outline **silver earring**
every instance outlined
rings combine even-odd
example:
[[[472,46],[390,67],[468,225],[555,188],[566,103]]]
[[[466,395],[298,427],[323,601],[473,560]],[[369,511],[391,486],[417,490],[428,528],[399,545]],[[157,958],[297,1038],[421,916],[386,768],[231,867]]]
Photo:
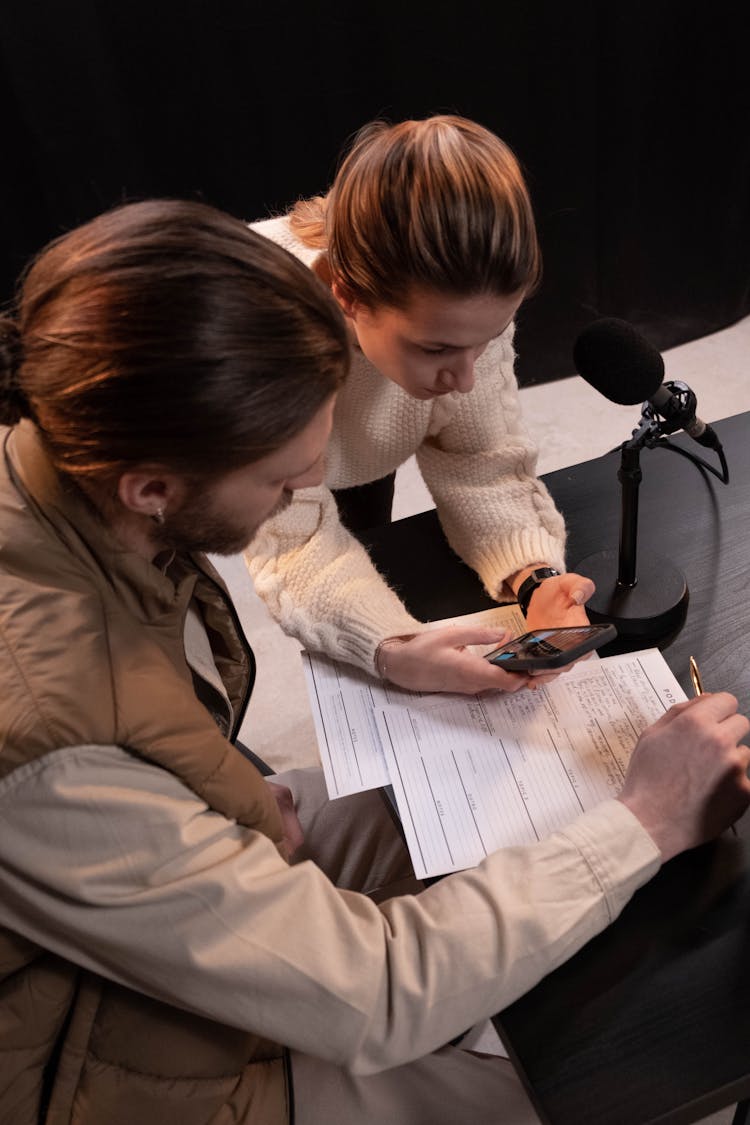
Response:
[[[164,508],[161,506],[156,509],[156,511],[151,515],[151,519],[158,525],[163,525],[165,521]]]

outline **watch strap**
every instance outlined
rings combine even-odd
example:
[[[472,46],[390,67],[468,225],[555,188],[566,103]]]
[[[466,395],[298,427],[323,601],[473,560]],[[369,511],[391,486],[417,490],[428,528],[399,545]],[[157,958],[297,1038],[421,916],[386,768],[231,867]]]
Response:
[[[534,569],[524,580],[518,590],[517,595],[517,600],[522,612],[525,617],[532,596],[537,587],[546,579],[551,577],[558,576],[560,572],[551,567],[540,567]]]

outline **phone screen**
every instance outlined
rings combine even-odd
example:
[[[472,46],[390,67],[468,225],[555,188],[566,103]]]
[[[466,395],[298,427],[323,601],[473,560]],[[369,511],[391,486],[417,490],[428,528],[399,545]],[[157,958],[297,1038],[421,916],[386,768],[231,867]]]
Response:
[[[615,638],[616,631],[613,625],[586,625],[534,630],[513,639],[487,655],[487,659],[501,667],[513,670],[562,667],[588,652]]]

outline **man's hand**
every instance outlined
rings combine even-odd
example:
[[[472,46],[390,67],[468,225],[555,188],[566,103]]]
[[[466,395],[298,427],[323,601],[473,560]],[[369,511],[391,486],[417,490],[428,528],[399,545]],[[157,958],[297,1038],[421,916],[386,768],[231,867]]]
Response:
[[[282,842],[286,859],[290,859],[303,842],[304,834],[296,812],[292,793],[288,787],[267,781],[269,787],[277,803],[282,820],[283,832]]]
[[[664,860],[717,836],[741,815],[750,802],[750,783],[746,775],[750,762],[750,749],[738,743],[750,730],[748,719],[737,711],[737,700],[728,693],[706,694],[675,706],[642,734],[633,752],[625,782],[619,798],[641,822],[663,854]]]
[[[449,626],[439,630],[432,630],[407,638],[389,638],[380,645],[377,654],[377,671],[385,680],[414,691],[473,693],[487,690],[516,691],[530,682],[527,675],[506,672],[486,661],[483,656],[471,651],[467,646],[499,646],[513,635],[508,631],[484,627]]]

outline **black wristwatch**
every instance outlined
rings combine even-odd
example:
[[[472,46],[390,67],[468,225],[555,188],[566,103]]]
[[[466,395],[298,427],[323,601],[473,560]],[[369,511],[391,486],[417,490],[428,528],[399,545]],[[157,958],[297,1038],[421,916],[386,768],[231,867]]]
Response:
[[[517,595],[517,601],[522,612],[526,616],[529,603],[534,592],[541,584],[544,580],[551,577],[558,576],[560,572],[553,568],[549,567],[541,567],[533,570],[523,582],[519,588]]]

